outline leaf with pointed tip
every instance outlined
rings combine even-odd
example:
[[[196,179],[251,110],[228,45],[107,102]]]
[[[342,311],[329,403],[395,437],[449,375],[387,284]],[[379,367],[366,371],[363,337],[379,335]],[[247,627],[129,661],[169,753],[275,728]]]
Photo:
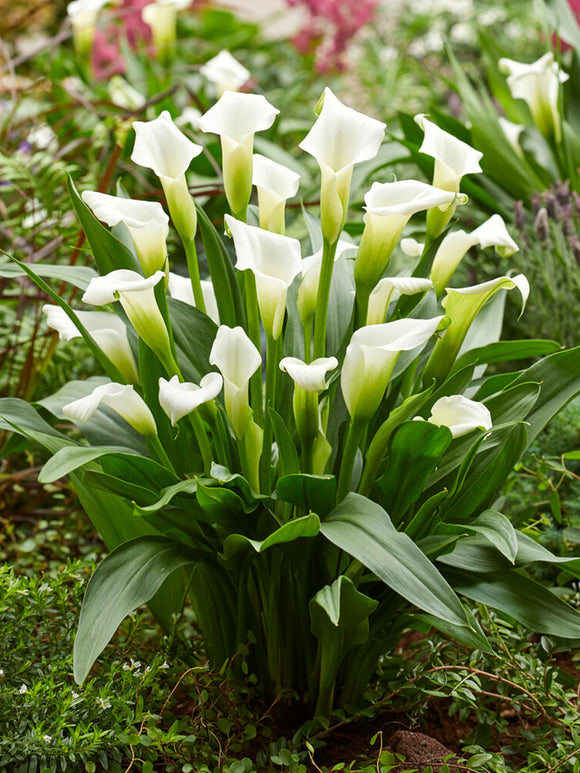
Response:
[[[300,538],[311,538],[316,536],[320,529],[320,521],[317,515],[311,514],[289,521],[273,532],[263,540],[254,540],[240,534],[231,534],[224,540],[224,553],[227,559],[239,552],[251,548],[260,553],[274,546],[295,541]]]

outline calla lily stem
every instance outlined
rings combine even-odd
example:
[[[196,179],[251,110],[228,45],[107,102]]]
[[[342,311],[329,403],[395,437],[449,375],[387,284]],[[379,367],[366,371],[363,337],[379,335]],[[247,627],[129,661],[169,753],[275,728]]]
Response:
[[[151,452],[156,456],[159,462],[167,468],[174,474],[177,475],[174,467],[157,435],[155,434],[147,435],[147,442]]]
[[[268,336],[267,345],[266,372],[266,394],[264,418],[264,428],[263,449],[261,459],[261,488],[264,493],[269,493],[270,489],[270,474],[271,458],[272,436],[272,425],[269,413],[269,408],[275,409],[276,391],[276,381],[278,373],[278,341]]]
[[[194,410],[189,416],[190,422],[192,427],[201,452],[203,464],[204,474],[209,475],[213,458],[211,448],[205,427],[204,428],[203,422],[197,410]]]
[[[340,503],[349,492],[351,487],[352,475],[357,452],[367,422],[354,419],[350,423],[344,447],[338,480],[337,493],[337,503]]]
[[[184,246],[189,275],[191,280],[195,305],[202,312],[206,313],[205,303],[202,292],[196,248],[194,239],[184,240]]]
[[[337,241],[330,243],[324,237],[322,262],[317,297],[314,327],[313,360],[325,356],[326,331],[328,307],[334,259],[337,247]]]
[[[247,318],[248,322],[248,336],[259,352],[261,351],[260,328],[260,321],[255,276],[251,270],[243,270]],[[262,374],[259,368],[251,378],[250,382],[251,396],[251,402],[257,422],[261,425],[263,421],[262,392]]]

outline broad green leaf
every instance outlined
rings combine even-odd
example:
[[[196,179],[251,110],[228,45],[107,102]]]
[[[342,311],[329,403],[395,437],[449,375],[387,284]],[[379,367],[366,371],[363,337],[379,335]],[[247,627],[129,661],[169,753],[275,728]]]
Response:
[[[321,476],[305,474],[286,475],[278,480],[276,488],[276,498],[283,501],[288,502],[308,512],[314,512],[323,517],[329,513],[336,503],[336,478],[332,475]]]
[[[241,475],[237,473],[232,473],[224,466],[212,463],[210,472],[210,476],[219,483],[226,486],[233,485],[239,492],[247,504],[253,504],[257,498],[246,479]]]
[[[533,358],[548,355],[561,349],[560,344],[554,341],[546,340],[517,340],[513,341],[500,341],[469,350],[458,357],[450,373],[452,374],[464,367],[473,364],[477,365],[506,362],[512,362],[519,359]]]
[[[409,537],[395,529],[388,514],[377,504],[359,494],[349,493],[321,525],[321,532],[329,541],[355,558],[410,603],[455,625],[468,626],[467,613],[452,589],[432,563]]]
[[[455,626],[434,616],[420,612],[412,616],[428,624],[429,628],[433,627],[440,631],[447,637],[473,649],[479,649],[492,655],[494,651],[482,630],[478,626],[478,630],[474,630],[470,628]]]
[[[204,485],[204,480],[198,480],[197,493],[197,501],[210,518],[224,511],[238,516],[250,513],[257,508],[257,500],[253,500],[248,506],[245,502],[243,498],[236,492],[224,486]]]
[[[580,578],[580,558],[572,556],[567,556],[561,557],[556,555],[536,542],[529,536],[521,532],[517,532],[518,544],[518,552],[516,562],[517,565],[526,565],[537,562],[549,563],[562,566],[573,575]]]
[[[271,408],[269,408],[269,414],[279,454],[279,472],[281,476],[285,476],[300,472],[298,453],[289,431],[288,428],[279,414]]]
[[[34,263],[34,272],[41,277],[54,278],[68,283],[82,290],[86,290],[90,280],[98,275],[96,271],[92,268],[83,266],[53,265],[41,263]],[[15,264],[9,264],[7,265],[0,265],[0,278],[14,278],[28,275],[22,268]]]
[[[177,358],[185,380],[198,384],[203,376],[213,369],[209,362],[209,356],[217,331],[217,326],[207,315],[190,305],[169,297],[167,300],[175,344],[177,351]]]
[[[224,553],[226,558],[230,558],[238,552],[252,547],[258,554],[273,546],[296,541],[297,539],[315,537],[320,531],[320,521],[317,515],[311,514],[291,520],[280,527],[262,541],[251,539],[241,534],[231,534],[224,540]]]
[[[181,481],[162,490],[162,495],[153,503],[147,506],[136,508],[138,514],[143,515],[150,513],[154,513],[170,503],[175,497],[181,494],[188,494],[193,495],[197,492],[198,484],[198,480],[195,478]]]
[[[91,247],[93,256],[100,274],[103,275],[117,269],[128,269],[141,273],[140,265],[134,255],[126,246],[101,224],[90,209],[81,198],[70,175],[68,181],[68,188],[74,208]]]
[[[140,606],[150,601],[167,577],[175,571],[194,562],[196,555],[177,543],[161,537],[145,536],[120,545],[101,562],[91,577],[84,596],[74,648],[74,679],[81,685],[96,659],[108,643],[122,620]]]
[[[56,430],[38,414],[30,404],[17,398],[1,398],[0,403],[0,428],[12,432],[16,432],[34,441],[53,453],[66,446],[78,445]]]
[[[518,541],[516,531],[506,516],[494,510],[487,510],[473,520],[462,524],[446,524],[441,527],[441,533],[449,533],[449,529],[454,529],[458,532],[473,532],[482,536],[486,539],[514,565],[518,551]]]
[[[124,479],[118,476],[112,475],[96,470],[84,470],[84,479],[90,486],[94,486],[106,492],[118,495],[132,502],[136,503],[138,507],[144,507],[152,504],[156,502],[158,498],[158,493],[146,487]]]
[[[39,483],[50,483],[64,477],[73,471],[105,455],[120,453],[134,454],[133,450],[122,447],[110,446],[98,446],[80,447],[76,446],[62,448],[53,455],[43,467],[38,477]]]
[[[335,262],[333,271],[328,305],[327,326],[327,342],[326,347],[328,352],[339,352],[350,324],[354,303],[354,261],[343,256]]]

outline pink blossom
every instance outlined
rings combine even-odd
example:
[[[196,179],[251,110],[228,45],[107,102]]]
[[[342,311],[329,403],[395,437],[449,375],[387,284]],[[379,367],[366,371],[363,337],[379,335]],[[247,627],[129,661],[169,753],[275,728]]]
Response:
[[[108,17],[109,21],[102,30],[98,30],[95,37],[92,53],[92,66],[95,77],[102,80],[108,79],[115,74],[119,74],[125,72],[125,66],[120,48],[121,38],[125,38],[134,50],[144,43],[149,44],[151,40],[151,31],[149,25],[144,22],[141,15],[142,8],[151,0],[123,0]]]

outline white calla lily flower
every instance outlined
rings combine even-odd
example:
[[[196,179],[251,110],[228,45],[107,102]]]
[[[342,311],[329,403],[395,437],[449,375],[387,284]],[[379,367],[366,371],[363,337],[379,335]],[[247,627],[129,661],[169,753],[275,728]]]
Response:
[[[107,92],[112,103],[119,107],[129,111],[136,111],[141,109],[145,104],[147,100],[145,96],[135,88],[124,78],[121,75],[117,74],[111,77],[107,84]]]
[[[315,253],[303,259],[301,269],[303,277],[302,281],[298,290],[297,301],[297,306],[301,320],[304,326],[311,321],[315,311],[322,263],[323,249],[321,248]],[[340,239],[337,244],[334,259],[335,263],[346,251],[358,251],[358,245]]]
[[[63,414],[72,420],[83,423],[90,419],[102,403],[113,410],[133,427],[139,433],[146,436],[152,436],[158,434],[154,418],[146,403],[135,391],[133,385],[123,385],[113,382],[98,387],[89,395],[63,406]]]
[[[111,227],[115,226],[122,222],[127,228],[135,245],[140,263],[147,277],[164,268],[167,255],[166,239],[169,233],[169,220],[160,203],[134,200],[92,191],[84,191],[81,198],[90,208],[98,219],[104,222]]]
[[[524,125],[511,122],[502,116],[498,116],[498,121],[503,132],[510,144],[519,156],[523,156],[523,151],[519,141],[520,136],[525,127]]]
[[[418,277],[388,277],[381,279],[370,295],[367,314],[366,325],[381,324],[385,321],[385,317],[390,303],[402,295],[412,295],[425,292],[431,288],[433,284],[431,280]]]
[[[383,140],[386,127],[384,123],[344,105],[327,86],[322,97],[322,108],[314,125],[299,147],[314,157],[321,168],[321,209],[320,214],[323,234],[328,243],[333,243],[338,239],[347,214],[353,168],[355,164],[374,158]]]
[[[155,47],[158,57],[165,63],[170,62],[173,56],[176,38],[176,20],[178,11],[187,9],[191,4],[191,0],[156,0],[145,6],[142,10],[142,18],[151,28]]]
[[[227,414],[238,439],[243,437],[250,421],[251,413],[248,395],[248,387],[250,378],[262,364],[261,355],[244,330],[240,327],[230,328],[223,325],[219,327],[210,353],[209,362],[220,370],[224,381],[224,402]]]
[[[191,282],[189,278],[170,272],[169,271],[168,284],[168,290],[171,297],[178,300],[193,306],[196,306]],[[219,326],[219,314],[215,292],[213,284],[210,280],[201,280],[200,283],[207,315]]]
[[[185,174],[192,160],[202,152],[203,148],[187,138],[174,123],[168,111],[163,111],[158,118],[148,122],[134,121],[133,126],[136,136],[131,159],[137,164],[151,169],[160,178],[172,219],[181,238],[185,241],[194,239],[197,226],[197,213],[188,189]]]
[[[561,139],[561,120],[558,106],[560,85],[569,79],[569,75],[561,70],[552,52],[548,52],[532,64],[521,63],[507,58],[500,59],[498,64],[501,71],[507,74],[507,83],[512,95],[515,99],[522,98],[528,105],[534,121],[541,133],[548,139],[553,137],[558,143]]]
[[[145,278],[135,272],[124,269],[120,269],[103,276],[92,278],[82,298],[84,303],[100,306],[119,301],[140,338],[154,351],[163,363],[167,365],[171,350],[169,335],[155,297],[154,287],[165,278],[164,272],[158,271],[150,277]]]
[[[67,14],[73,28],[73,37],[75,49],[80,56],[89,57],[92,47],[99,13],[110,0],[74,0],[67,5]]]
[[[375,413],[382,399],[400,351],[412,350],[424,345],[437,329],[443,317],[439,316],[428,320],[414,319],[403,319],[392,322],[362,327],[354,332],[347,348],[341,374],[341,386],[344,399],[351,419],[364,422],[369,421]]]
[[[493,245],[500,257],[507,257],[515,253],[519,248],[510,235],[504,222],[499,214],[495,214],[470,233],[460,230],[449,233],[442,241],[435,255],[430,273],[437,295],[441,294],[463,257],[472,246],[479,245],[483,250]]]
[[[270,339],[277,340],[281,333],[285,312],[287,291],[294,278],[301,272],[302,264],[300,243],[296,239],[248,225],[226,214],[225,220],[233,238],[237,257],[236,268],[240,270],[251,270],[255,275],[258,303],[265,332]]]
[[[219,373],[208,373],[201,380],[199,385],[188,382],[180,382],[178,376],[173,376],[169,381],[163,378],[159,378],[159,402],[162,409],[170,419],[173,426],[182,418],[195,410],[201,405],[214,399],[222,389],[223,379]]]
[[[260,154],[253,154],[253,184],[257,187],[260,224],[261,228],[282,234],[285,230],[285,222],[284,213],[286,201],[297,193],[300,179],[300,175],[280,164]]]
[[[226,90],[217,103],[198,119],[199,128],[204,132],[214,133],[220,136],[222,152],[222,167],[225,193],[232,212],[236,215],[244,216],[250,198],[253,174],[253,140],[255,132],[263,131],[271,127],[279,111],[269,103],[263,95],[242,93]]]
[[[218,98],[227,90],[233,91],[237,91],[251,78],[251,74],[228,50],[223,49],[214,57],[200,67],[200,73],[216,87]]]
[[[460,437],[478,428],[488,431],[492,428],[492,418],[488,408],[483,403],[469,399],[461,395],[453,395],[443,397],[436,401],[431,408],[431,414],[427,421],[435,425],[448,427],[451,431],[453,438]]]
[[[116,314],[110,312],[90,311],[76,311],[77,317],[99,347],[116,366],[129,383],[139,383],[139,377],[135,360],[128,339],[125,324]],[[81,333],[66,313],[60,306],[47,304],[42,307],[42,312],[46,315],[48,327],[58,332],[60,340],[68,341],[77,337],[81,337]]]
[[[403,238],[400,242],[400,248],[404,255],[415,258],[421,256],[423,252],[425,244],[418,241],[412,238]]]
[[[297,386],[308,392],[320,392],[327,388],[326,379],[327,372],[334,369],[338,366],[338,361],[335,357],[323,358],[319,358],[309,363],[306,363],[299,359],[294,357],[285,357],[280,361],[279,366],[282,371],[288,373]]]

